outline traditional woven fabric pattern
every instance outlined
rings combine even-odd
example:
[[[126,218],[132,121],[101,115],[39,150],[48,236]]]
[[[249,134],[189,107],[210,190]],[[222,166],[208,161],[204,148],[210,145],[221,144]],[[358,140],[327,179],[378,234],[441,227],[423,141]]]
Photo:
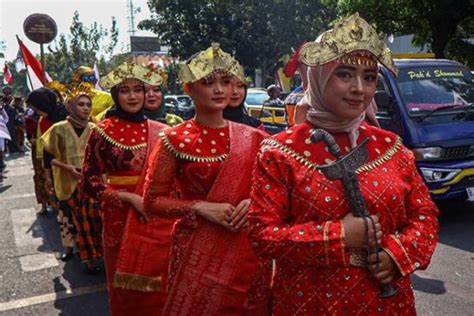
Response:
[[[77,223],[78,237],[78,244],[80,259],[85,261],[102,258],[103,254],[102,243],[102,220],[100,212],[100,203],[91,198],[80,201],[79,207],[75,211]]]
[[[426,268],[434,251],[438,238],[437,208],[431,200],[427,189],[414,164],[413,154],[405,148],[394,134],[363,124],[360,129],[359,143],[368,136],[369,161],[357,171],[361,188],[369,213],[379,215],[384,236],[381,246],[392,258],[400,270],[400,277],[392,284],[400,291],[389,299],[379,299],[380,286],[366,268],[353,266],[353,250],[345,247],[344,234],[341,219],[350,211],[341,180],[328,180],[316,167],[336,160],[329,153],[323,141],[314,145],[310,138],[312,126],[308,123],[304,123],[265,141],[258,156],[251,194],[252,202],[249,216],[252,245],[259,255],[276,260],[276,272],[273,291],[273,314],[280,315],[415,315],[414,297],[409,275],[417,269]],[[350,150],[348,136],[344,133],[334,135],[344,154]]]

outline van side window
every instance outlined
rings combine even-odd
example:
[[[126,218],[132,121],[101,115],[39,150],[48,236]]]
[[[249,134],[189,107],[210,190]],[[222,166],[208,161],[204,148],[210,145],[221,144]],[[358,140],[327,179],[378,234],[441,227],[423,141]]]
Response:
[[[391,96],[391,94],[387,84],[384,76],[380,73],[378,75],[378,80],[377,84],[376,91],[384,91],[389,95]],[[387,106],[389,107],[384,107],[383,105],[377,104],[378,108],[378,113],[381,114],[387,115],[392,112],[393,112],[392,107],[392,105]]]

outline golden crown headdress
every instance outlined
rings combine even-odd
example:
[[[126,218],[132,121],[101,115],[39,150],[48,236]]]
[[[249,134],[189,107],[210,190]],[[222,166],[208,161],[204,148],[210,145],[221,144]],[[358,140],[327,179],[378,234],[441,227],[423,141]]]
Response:
[[[66,104],[78,96],[82,95],[86,95],[90,98],[92,99],[95,95],[94,89],[94,85],[88,82],[83,82],[77,83],[73,83],[66,85],[64,90],[65,102]]]
[[[87,74],[95,74],[94,69],[87,66],[80,66],[74,70],[72,74],[72,80],[77,82],[81,81],[81,76]]]
[[[168,74],[165,69],[155,64],[150,62],[146,67],[155,72],[162,78],[162,82],[159,84],[163,84],[166,85],[168,80]]]
[[[108,74],[100,79],[100,84],[104,89],[109,89],[119,84],[128,79],[136,79],[148,84],[153,85],[158,85],[162,83],[163,79],[158,72],[154,70],[144,66],[138,65],[132,62],[124,62]]]
[[[61,101],[63,101],[65,97],[65,93],[66,87],[65,85],[58,81],[54,80],[49,82],[45,85],[47,89],[53,90],[56,92],[61,99]]]
[[[379,37],[374,27],[369,24],[356,13],[337,23],[334,28],[322,34],[318,42],[309,42],[304,44],[300,52],[300,61],[309,66],[313,66],[322,65],[335,60],[343,56],[356,51],[368,51],[381,63],[396,75],[397,71],[392,59],[392,55],[390,50],[386,45],[383,39]]]
[[[192,83],[205,77],[217,70],[222,70],[226,71],[240,79],[241,81],[245,82],[245,77],[243,68],[236,59],[235,59],[229,54],[222,50],[219,43],[213,43],[212,46],[205,50],[198,53],[196,57],[192,58],[189,62],[181,66],[179,76],[182,81],[186,83]]]

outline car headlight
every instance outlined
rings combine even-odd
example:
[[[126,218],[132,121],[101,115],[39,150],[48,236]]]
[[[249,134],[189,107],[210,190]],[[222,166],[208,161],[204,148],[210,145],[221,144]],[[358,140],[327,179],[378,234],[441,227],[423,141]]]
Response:
[[[442,169],[424,168],[420,168],[421,173],[426,182],[442,182],[447,181],[455,177],[461,170],[459,169]]]
[[[419,161],[422,160],[426,160],[437,159],[441,158],[443,153],[443,149],[440,147],[428,147],[424,148],[413,148],[412,151],[414,152],[415,156],[415,160]]]

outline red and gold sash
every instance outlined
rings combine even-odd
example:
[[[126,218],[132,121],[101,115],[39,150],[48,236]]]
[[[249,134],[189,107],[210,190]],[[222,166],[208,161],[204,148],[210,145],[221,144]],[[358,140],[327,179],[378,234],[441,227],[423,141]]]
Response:
[[[191,232],[178,270],[171,285],[163,315],[242,315],[245,310],[245,305],[250,284],[258,265],[258,259],[254,254],[247,239],[247,232],[233,233],[223,227],[198,217],[195,227],[186,226]],[[250,189],[250,177],[255,157],[260,143],[263,138],[263,133],[252,128],[238,123],[229,122],[230,142],[230,155],[223,163],[220,171],[207,197],[207,201],[211,202],[230,203],[235,206],[241,201],[249,197]],[[236,166],[239,170],[239,175],[235,176]]]
[[[162,282],[163,274],[166,274],[168,262],[168,253],[171,235],[171,231],[174,220],[162,219],[145,223],[140,220],[136,210],[130,209],[128,213],[116,269],[114,277],[114,287],[145,292],[154,292],[163,290]],[[159,139],[158,134],[168,126],[148,119],[149,125],[148,134],[147,159]],[[135,193],[142,195],[146,172],[146,167],[141,173]]]

